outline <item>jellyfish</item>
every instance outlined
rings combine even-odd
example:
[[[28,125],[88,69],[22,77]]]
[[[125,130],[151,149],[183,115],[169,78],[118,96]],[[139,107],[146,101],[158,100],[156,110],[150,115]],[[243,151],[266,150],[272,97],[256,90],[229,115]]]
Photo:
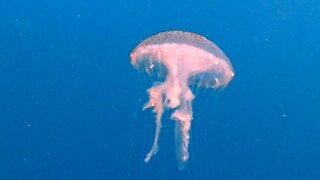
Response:
[[[150,161],[151,157],[157,153],[158,149],[158,143],[161,127],[161,121],[164,111],[169,109],[173,110],[170,119],[175,120],[175,143],[176,155],[179,169],[183,169],[189,158],[188,147],[189,149],[191,121],[193,119],[192,110],[192,102],[195,97],[189,86],[195,85],[200,87],[218,89],[227,86],[234,76],[233,68],[228,58],[215,44],[205,37],[194,32],[176,31],[168,31],[159,33],[144,40],[133,49],[130,55],[131,64],[138,69],[142,69],[148,73],[155,72],[165,76],[163,82],[158,82],[148,89],[149,101],[144,105],[143,109],[152,108],[155,114],[156,126],[153,145],[144,160],[147,164]]]

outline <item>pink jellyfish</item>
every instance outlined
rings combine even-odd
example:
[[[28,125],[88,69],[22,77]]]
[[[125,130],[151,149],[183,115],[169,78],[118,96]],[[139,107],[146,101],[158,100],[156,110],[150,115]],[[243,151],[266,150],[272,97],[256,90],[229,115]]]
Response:
[[[145,158],[146,164],[150,160],[152,156],[156,154],[158,149],[158,142],[161,126],[161,118],[165,108],[174,110],[170,118],[175,120],[175,134],[176,154],[179,167],[181,170],[185,165],[189,158],[189,154],[188,149],[190,137],[189,132],[191,126],[192,114],[192,101],[195,97],[188,85],[194,85],[217,89],[225,86],[231,81],[234,76],[233,68],[229,60],[223,52],[212,42],[205,37],[195,33],[180,31],[168,31],[159,33],[146,39],[133,49],[130,55],[132,65],[138,68],[144,68],[147,73],[151,72],[161,64],[164,68],[157,69],[159,74],[167,74],[163,83],[156,83],[150,88],[147,91],[149,95],[149,101],[144,105],[143,109],[152,108],[156,115],[156,130],[153,145],[150,151]]]

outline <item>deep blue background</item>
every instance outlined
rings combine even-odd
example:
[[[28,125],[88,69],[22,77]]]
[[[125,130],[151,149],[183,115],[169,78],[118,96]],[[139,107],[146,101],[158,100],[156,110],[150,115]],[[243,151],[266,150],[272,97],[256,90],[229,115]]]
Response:
[[[33,0],[0,0],[0,179],[223,179],[320,179],[320,0],[293,0],[225,1],[157,0],[153,1],[93,0],[57,0],[53,1]],[[199,92],[194,103],[194,118],[192,126],[191,159],[183,171],[178,171],[174,150],[173,122],[168,119],[169,114],[164,115],[159,153],[146,165],[143,160],[152,143],[154,132],[154,117],[150,110],[142,112],[141,107],[147,99],[145,92],[151,82],[137,72],[129,63],[129,53],[142,39],[159,32],[174,29],[185,30],[201,33],[213,41],[228,55],[237,74],[229,86],[216,97],[211,91]]]

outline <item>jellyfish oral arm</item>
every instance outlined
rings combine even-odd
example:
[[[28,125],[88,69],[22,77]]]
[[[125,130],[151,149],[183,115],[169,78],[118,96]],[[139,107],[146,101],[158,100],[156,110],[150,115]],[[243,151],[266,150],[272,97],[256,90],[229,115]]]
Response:
[[[172,115],[171,118],[172,119],[176,120],[175,129],[175,139],[176,155],[179,168],[179,169],[183,169],[185,166],[189,158],[189,154],[188,150],[190,138],[189,132],[191,125],[191,114],[188,112],[184,112],[176,110]]]
[[[175,126],[175,139],[176,155],[179,167],[179,169],[183,169],[185,166],[189,158],[189,154],[188,149],[190,140],[190,136],[189,132],[191,127],[192,113],[192,101],[194,98],[194,96],[189,87],[185,86],[183,86],[183,95],[180,95],[181,99],[181,103],[179,107],[173,113],[170,118],[176,121]]]
[[[150,161],[151,157],[157,153],[158,147],[158,142],[159,136],[161,129],[161,120],[163,112],[162,93],[162,86],[160,85],[161,86],[150,87],[152,88],[148,89],[149,97],[149,102],[144,105],[143,109],[154,107],[153,112],[155,112],[156,116],[156,129],[155,133],[154,140],[152,147],[148,154],[146,156],[144,161],[147,163]]]
[[[172,108],[172,109],[176,108],[172,115],[171,114],[171,119],[176,120],[175,136],[176,138],[176,154],[180,169],[182,169],[187,161],[189,157],[188,148],[190,136],[189,134],[190,126],[191,126],[192,112],[191,103],[194,97],[193,93],[191,91],[188,86],[181,85],[187,83],[177,83],[175,76],[169,75],[165,82],[159,85],[148,88],[149,100],[145,105],[143,109],[149,108],[153,107],[153,111],[156,115],[156,130],[153,145],[151,149],[147,155],[145,159],[146,163],[150,161],[151,157],[157,153],[158,147],[158,142],[159,136],[161,129],[161,120],[163,112],[163,107]],[[185,77],[181,79],[186,79]]]

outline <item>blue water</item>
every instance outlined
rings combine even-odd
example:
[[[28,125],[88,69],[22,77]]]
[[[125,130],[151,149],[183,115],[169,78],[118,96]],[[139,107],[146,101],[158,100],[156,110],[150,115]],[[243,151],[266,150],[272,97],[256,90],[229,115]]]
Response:
[[[112,0],[107,1],[71,0],[44,1],[40,0],[1,0],[0,5],[0,179],[188,179],[219,179],[223,180],[276,179],[320,179],[320,19],[320,2],[316,0],[299,1],[295,0],[225,1],[190,1],[175,0],[134,1]],[[162,132],[160,136],[159,151],[147,165],[143,161],[152,144],[154,132],[154,116],[150,110],[142,111],[142,104],[147,101],[146,89],[150,86],[150,80],[137,72],[130,64],[129,53],[142,40],[158,32],[174,29],[185,30],[203,34],[218,45],[229,57],[235,69],[235,77],[227,88],[217,94],[208,90],[200,90],[194,103],[194,116],[190,149],[190,160],[183,171],[178,169],[174,151],[174,122],[169,119],[169,113],[164,115]]]

